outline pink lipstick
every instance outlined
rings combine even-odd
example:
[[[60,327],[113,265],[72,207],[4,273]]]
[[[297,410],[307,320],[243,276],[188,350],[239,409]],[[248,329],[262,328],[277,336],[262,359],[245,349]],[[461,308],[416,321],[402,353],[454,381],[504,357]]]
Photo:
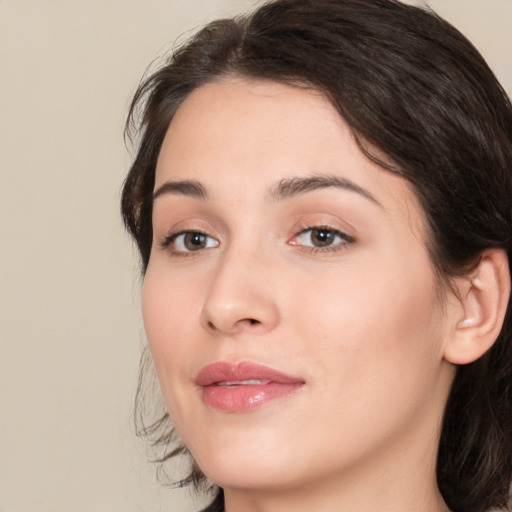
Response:
[[[269,401],[285,397],[296,391],[306,383],[303,379],[287,375],[265,366],[253,363],[243,362],[236,364],[224,362],[218,362],[205,366],[196,377],[196,384],[200,386],[203,400],[209,407],[228,412],[245,412],[261,406]]]

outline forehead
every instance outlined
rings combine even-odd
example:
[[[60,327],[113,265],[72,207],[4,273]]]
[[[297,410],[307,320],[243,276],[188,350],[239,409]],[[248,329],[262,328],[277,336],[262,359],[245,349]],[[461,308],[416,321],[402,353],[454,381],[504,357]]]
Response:
[[[360,150],[349,127],[329,101],[319,91],[272,82],[230,78],[201,86],[187,97],[177,111],[170,125],[162,146],[157,166],[155,189],[168,180],[194,180],[219,193],[226,187],[245,193],[267,191],[282,179],[319,174],[333,174],[350,180],[370,192],[390,215],[407,216],[415,226],[423,225],[421,208],[412,187],[406,180],[383,169],[368,159]]]
[[[348,130],[341,118],[321,93],[311,89],[301,89],[270,81],[251,81],[233,78],[210,83],[196,89],[187,97],[178,109],[169,127],[162,152],[168,151],[174,155],[183,153],[189,149],[195,150],[187,156],[201,158],[196,146],[200,138],[201,153],[210,153],[234,161],[236,156],[249,156],[250,151],[260,161],[267,155],[274,159],[287,153],[301,144],[306,152],[323,143],[325,150],[330,138],[328,133],[341,132],[348,137]],[[230,154],[221,149],[229,145]]]

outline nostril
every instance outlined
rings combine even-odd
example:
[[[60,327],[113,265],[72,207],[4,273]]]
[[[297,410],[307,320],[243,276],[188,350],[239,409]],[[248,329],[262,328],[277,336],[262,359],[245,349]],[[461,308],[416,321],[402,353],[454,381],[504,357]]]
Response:
[[[233,321],[230,317],[227,318],[219,317],[217,322],[215,319],[209,320],[206,318],[204,319],[205,323],[203,324],[208,331],[213,334],[217,334],[221,333],[228,334],[232,334],[241,332],[245,329],[252,331],[261,327],[265,322],[252,317],[242,317]]]

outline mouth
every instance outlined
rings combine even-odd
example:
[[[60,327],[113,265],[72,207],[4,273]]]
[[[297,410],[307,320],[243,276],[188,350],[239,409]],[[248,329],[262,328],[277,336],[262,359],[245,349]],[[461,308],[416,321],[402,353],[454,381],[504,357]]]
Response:
[[[272,381],[265,380],[251,379],[247,379],[249,380],[237,381],[231,381],[227,382],[223,381],[217,383],[217,385],[222,386],[230,386],[251,385],[265,385],[270,383]]]
[[[200,387],[202,400],[208,406],[221,411],[230,412],[246,412],[262,406],[266,403],[287,397],[305,385],[305,381],[303,379],[288,375],[266,366],[247,362],[235,364],[224,362],[217,362],[204,367],[197,376],[195,382]]]

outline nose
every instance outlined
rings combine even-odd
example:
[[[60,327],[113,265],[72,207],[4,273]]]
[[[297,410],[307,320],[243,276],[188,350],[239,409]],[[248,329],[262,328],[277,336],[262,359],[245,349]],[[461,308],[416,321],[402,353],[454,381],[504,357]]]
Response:
[[[214,274],[204,301],[201,313],[201,322],[204,328],[216,334],[233,335],[244,333],[262,333],[270,331],[279,324],[279,310],[277,304],[274,283],[268,264],[262,259],[245,254],[237,254],[233,251],[220,259]]]

